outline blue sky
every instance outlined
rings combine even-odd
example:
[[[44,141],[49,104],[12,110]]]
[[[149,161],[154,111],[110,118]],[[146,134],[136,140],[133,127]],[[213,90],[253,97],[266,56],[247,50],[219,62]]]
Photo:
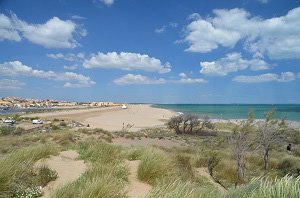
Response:
[[[0,96],[12,96],[79,101],[101,101],[106,100],[119,102],[172,103],[300,103],[300,0],[230,0],[226,1],[174,0],[59,0],[55,1],[35,0],[30,1],[0,0]]]

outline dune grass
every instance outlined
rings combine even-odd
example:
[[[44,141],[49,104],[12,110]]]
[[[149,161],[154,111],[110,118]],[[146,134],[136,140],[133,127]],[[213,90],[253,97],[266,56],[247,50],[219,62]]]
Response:
[[[0,158],[0,197],[8,197],[13,196],[13,194],[23,188],[27,188],[39,185],[43,185],[36,179],[38,174],[34,173],[33,166],[34,162],[42,158],[48,157],[49,155],[56,154],[57,152],[56,148],[51,146],[44,145],[42,146],[34,146],[25,148],[15,151]]]
[[[297,178],[287,175],[281,178],[276,178],[275,180],[265,179],[253,179],[249,184],[242,186],[241,186],[235,189],[233,188],[228,191],[224,196],[224,197],[233,198],[254,198],[258,197],[263,198],[270,198],[268,197],[277,198],[283,198],[300,197],[300,176],[297,177]]]
[[[173,198],[188,198],[215,197],[219,197],[218,192],[214,189],[208,186],[202,186],[197,183],[189,181],[183,181],[179,179],[177,179],[172,181],[162,180],[158,181],[156,185],[150,192],[148,197],[151,198],[164,198],[168,197]]]
[[[168,157],[166,153],[158,148],[150,147],[143,152],[141,159],[141,161],[138,168],[138,178],[139,180],[147,182],[151,184],[154,184],[155,180],[162,177],[167,177],[167,176],[172,174],[173,170],[173,165],[172,160]]]
[[[82,175],[79,179],[59,189],[50,196],[53,197],[61,198],[78,197],[83,198],[86,197],[124,197],[125,192],[123,192],[124,187],[128,179],[129,170],[122,162],[123,158],[120,147],[112,145],[105,143],[93,141],[88,141],[79,145],[80,158],[85,160],[90,166],[87,172]]]

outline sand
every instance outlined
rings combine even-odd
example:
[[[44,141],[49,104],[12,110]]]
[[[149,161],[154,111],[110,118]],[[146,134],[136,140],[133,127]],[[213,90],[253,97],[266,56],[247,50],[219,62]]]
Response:
[[[44,165],[48,166],[51,169],[56,171],[58,175],[57,179],[54,181],[49,182],[43,189],[44,193],[42,197],[46,198],[50,197],[50,193],[62,186],[73,181],[74,181],[79,178],[81,174],[82,174],[86,171],[87,167],[83,160],[75,160],[78,156],[78,152],[71,150],[67,151],[64,151],[59,154],[59,156],[53,156],[49,158],[38,161],[35,166],[38,167]]]
[[[128,109],[123,109],[119,106],[115,107],[99,108],[84,109],[76,110],[67,110],[56,112],[48,112],[46,113],[32,114],[28,116],[32,117],[37,116],[44,120],[50,120],[55,118],[64,120],[69,121],[76,121],[86,125],[88,124],[91,128],[101,128],[110,131],[114,131],[121,130],[126,127],[128,131],[136,131],[147,128],[158,127],[163,126],[166,121],[173,116],[177,115],[177,113],[164,109],[154,108],[149,105],[128,105]]]
[[[136,160],[134,161],[126,161],[127,166],[128,165],[130,172],[130,174],[128,178],[129,184],[126,188],[128,198],[143,198],[147,197],[147,195],[152,188],[152,186],[146,183],[142,182],[137,179],[137,172],[140,161],[141,160]]]

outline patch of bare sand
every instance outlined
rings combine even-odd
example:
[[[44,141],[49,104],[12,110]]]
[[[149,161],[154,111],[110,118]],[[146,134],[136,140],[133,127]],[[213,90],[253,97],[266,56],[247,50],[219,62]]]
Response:
[[[226,190],[226,189],[214,180],[208,172],[207,168],[201,167],[200,168],[196,168],[197,173],[201,176],[204,177],[206,177],[209,181],[212,184],[221,192],[227,191]]]
[[[135,138],[136,139],[132,139],[120,137],[119,138],[115,138],[112,140],[114,144],[116,144],[127,147],[136,146],[157,146],[167,148],[177,147],[184,146],[183,143],[183,142],[176,140],[160,139],[154,138],[156,139],[150,138],[146,138],[142,137],[141,139]]]
[[[169,118],[176,115],[176,113],[166,109],[154,108],[149,105],[128,105],[128,109],[123,109],[119,107],[96,108],[76,110],[67,110],[56,112],[51,112],[35,114],[27,115],[32,117],[37,116],[43,119],[50,120],[55,118],[70,121],[76,121],[88,125],[92,128],[101,128],[110,131],[115,131],[122,130],[122,128],[128,126],[133,126],[126,129],[130,131],[136,131],[147,128],[156,127],[162,126]]]
[[[128,186],[126,187],[126,191],[129,198],[143,198],[147,197],[147,195],[152,188],[152,186],[146,183],[144,183],[138,180],[137,177],[138,165],[139,167],[140,160],[131,161],[127,161],[126,159],[126,164],[128,165],[130,172],[130,174],[128,178],[129,182]]]
[[[43,189],[44,193],[42,197],[48,198],[52,192],[61,186],[76,180],[82,174],[86,171],[87,167],[83,160],[75,160],[78,156],[78,152],[71,150],[67,151],[65,151],[61,152],[58,156],[51,156],[50,158],[39,160],[36,165],[37,167],[43,165],[45,165],[51,169],[56,171],[58,175],[57,179],[54,181],[49,182]]]

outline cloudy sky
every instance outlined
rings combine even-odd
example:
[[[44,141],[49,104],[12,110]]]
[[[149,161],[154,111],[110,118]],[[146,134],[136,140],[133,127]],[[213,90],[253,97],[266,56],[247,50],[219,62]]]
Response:
[[[215,0],[208,1],[202,0],[45,0],[0,0],[0,96],[14,96],[36,98],[46,98],[77,101],[95,101],[106,100],[120,102],[173,103],[300,103],[300,0],[229,0],[225,1]]]

